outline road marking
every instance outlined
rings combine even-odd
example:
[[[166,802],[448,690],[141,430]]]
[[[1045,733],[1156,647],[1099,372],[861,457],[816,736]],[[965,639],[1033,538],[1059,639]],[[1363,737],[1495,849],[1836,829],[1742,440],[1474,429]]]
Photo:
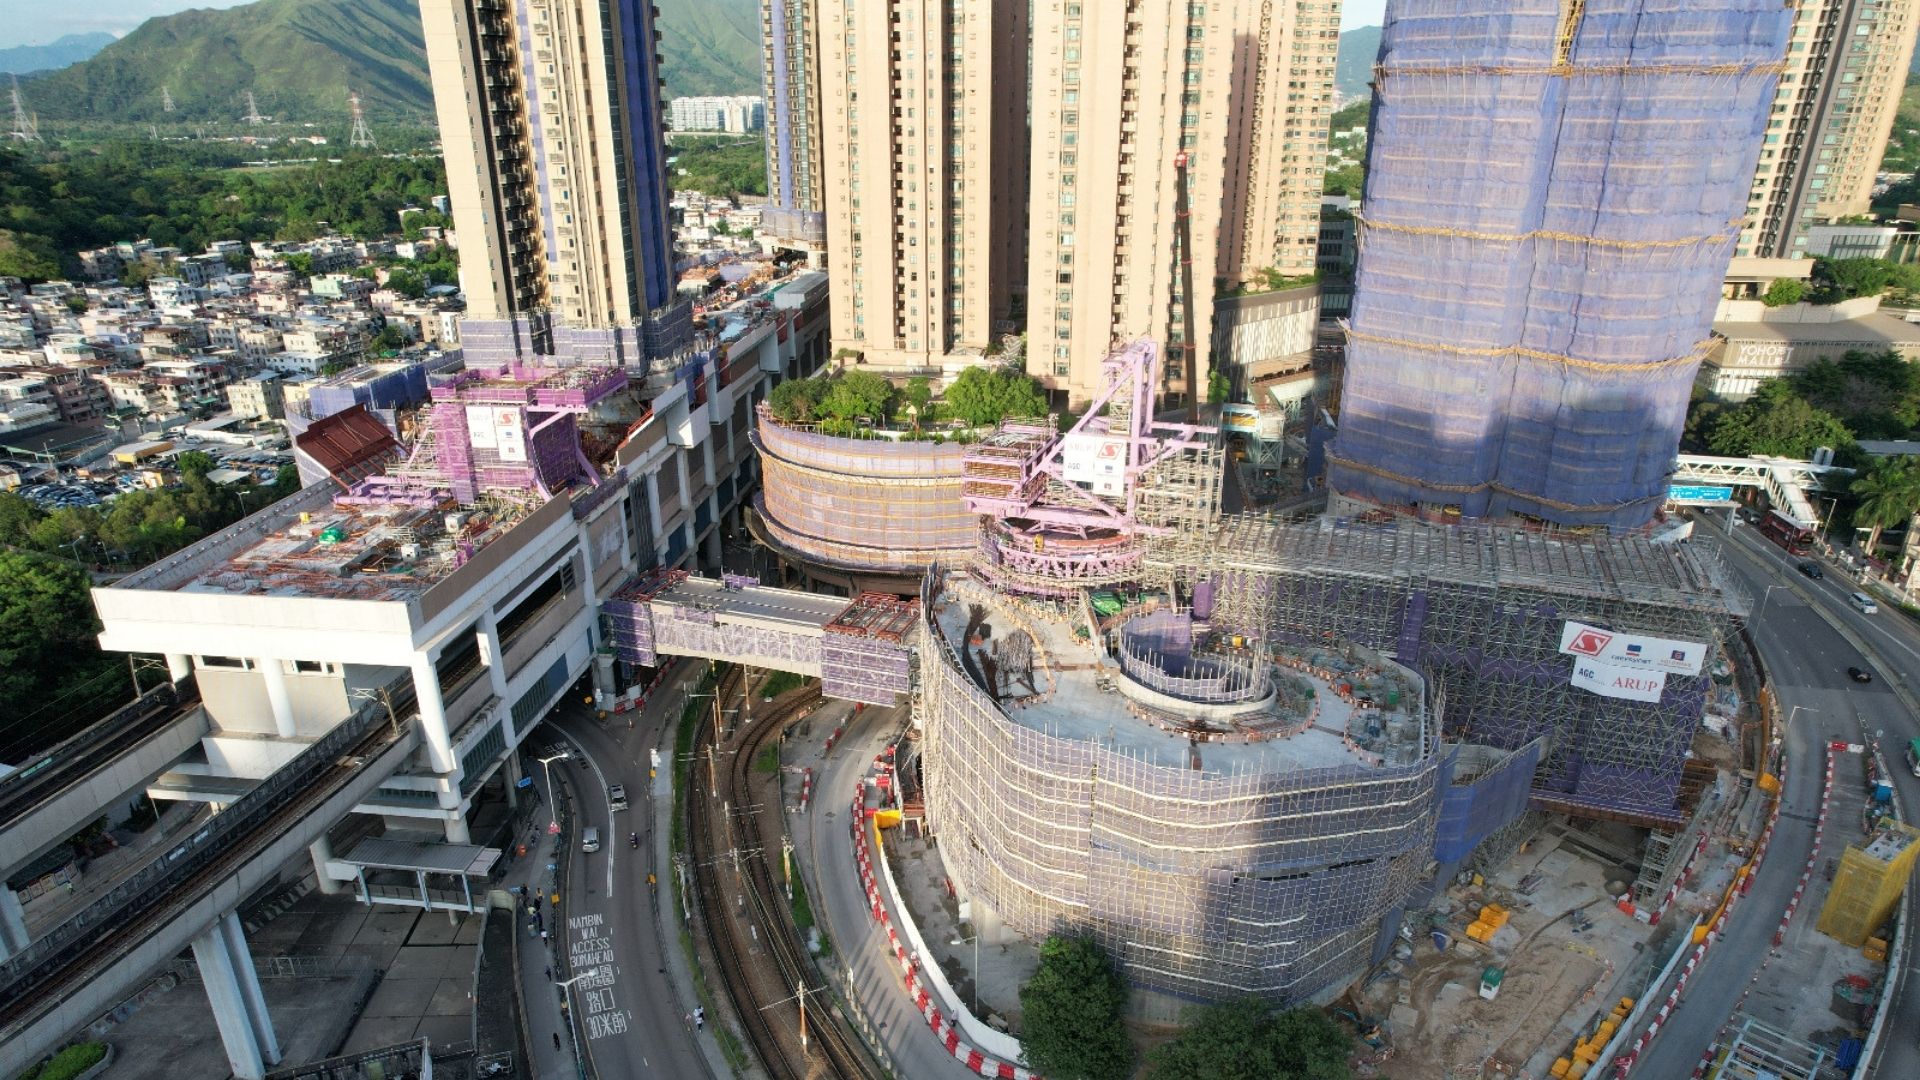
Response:
[[[598,968],[594,975],[580,976],[573,986],[575,1000],[582,1013],[583,1026],[590,1041],[626,1033],[629,1027],[629,1015],[618,1006],[614,989],[618,979],[618,971],[604,916],[598,912],[570,917],[568,921],[569,936],[568,949],[572,971],[582,972]]]
[[[592,755],[588,753],[583,740],[569,736],[578,750],[580,757],[589,765],[600,785],[607,812],[608,834],[603,848],[607,853],[607,870],[606,895],[610,900],[614,895],[615,869],[615,854],[617,850],[616,821],[612,807],[609,787],[604,773]]]

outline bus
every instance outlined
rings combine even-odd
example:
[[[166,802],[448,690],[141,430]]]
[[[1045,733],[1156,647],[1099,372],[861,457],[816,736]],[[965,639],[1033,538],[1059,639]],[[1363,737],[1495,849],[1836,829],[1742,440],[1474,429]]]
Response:
[[[1793,555],[1806,555],[1810,549],[1814,536],[1813,530],[1777,510],[1771,510],[1759,522],[1760,531],[1767,537]]]
[[[1906,754],[1906,762],[1915,778],[1920,778],[1920,739],[1910,739]]]

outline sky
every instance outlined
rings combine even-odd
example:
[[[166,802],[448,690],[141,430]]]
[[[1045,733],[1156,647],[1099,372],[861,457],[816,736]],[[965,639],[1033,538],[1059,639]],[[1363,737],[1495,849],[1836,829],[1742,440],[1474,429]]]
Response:
[[[1346,0],[1342,7],[1342,30],[1349,30],[1357,27],[1382,25],[1386,0]],[[0,0],[0,3],[8,3],[12,0]]]
[[[250,0],[90,0],[80,3],[50,3],[46,0],[0,0],[0,47],[47,44],[67,34],[103,31],[123,35],[150,17],[195,8],[225,8],[237,6]]]
[[[50,3],[45,0],[0,0],[0,47],[47,44],[66,34],[104,30],[121,36],[149,17],[195,8],[228,8],[250,0],[96,0],[73,4]],[[1345,0],[1342,13],[1342,29],[1381,24],[1385,0]]]

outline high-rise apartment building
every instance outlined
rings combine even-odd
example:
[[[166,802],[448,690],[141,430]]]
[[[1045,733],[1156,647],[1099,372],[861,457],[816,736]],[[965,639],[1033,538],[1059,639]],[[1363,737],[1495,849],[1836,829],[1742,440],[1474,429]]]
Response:
[[[1340,14],[1339,3],[1295,0],[1136,0],[1039,3],[1034,10],[1032,93],[1032,188],[1028,275],[1029,371],[1080,402],[1103,387],[1101,363],[1114,342],[1146,334],[1173,343],[1187,338],[1179,296],[1180,258],[1176,237],[1176,155],[1188,152],[1196,346],[1203,386],[1212,337],[1215,291],[1236,289],[1264,268],[1289,277],[1313,273]],[[1183,395],[1184,375],[1178,364],[1168,366],[1169,387]]]
[[[762,130],[765,117],[764,99],[754,96],[682,96],[668,103],[668,123],[673,131],[700,131],[750,133]]]
[[[691,336],[690,308],[675,299],[656,39],[650,0],[424,0],[422,17],[456,228],[462,240],[462,286],[469,305],[461,336],[469,359],[486,362],[536,353],[597,362],[629,363],[678,350]]]
[[[810,252],[818,266],[826,239],[825,198],[821,159],[820,79],[816,61],[822,43],[818,42],[816,0],[761,0],[763,67],[766,113],[767,202],[762,219],[762,233],[782,247]]]
[[[1739,237],[1736,255],[1781,258],[1806,257],[1809,226],[1866,213],[1909,67],[1920,22],[1920,0],[1806,0],[1796,6],[1785,66],[1775,93],[1747,207],[1748,224]]]
[[[1689,398],[1736,238],[1795,10],[1772,0],[1396,0],[1387,7],[1376,86],[1359,258],[1337,435],[1327,450],[1329,488],[1342,498],[1450,518],[1522,515],[1565,524],[1633,528],[1645,524],[1663,501]]]
[[[937,368],[947,359],[982,355],[995,335],[1014,329],[1026,280],[1022,239],[1026,205],[1028,0],[816,0],[820,124],[834,346],[857,351],[867,365],[895,371]]]

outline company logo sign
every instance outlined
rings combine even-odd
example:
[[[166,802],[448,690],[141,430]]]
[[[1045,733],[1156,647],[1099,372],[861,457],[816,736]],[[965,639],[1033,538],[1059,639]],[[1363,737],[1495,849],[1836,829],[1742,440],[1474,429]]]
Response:
[[[1563,628],[1560,652],[1567,655],[1588,658],[1631,670],[1687,675],[1700,675],[1708,648],[1704,643],[1680,641],[1616,632],[1569,620]]]
[[[1579,659],[1574,662],[1571,683],[1592,693],[1611,698],[1649,702],[1659,702],[1664,691],[1666,673],[1659,671],[1647,671],[1624,667],[1589,659]]]

